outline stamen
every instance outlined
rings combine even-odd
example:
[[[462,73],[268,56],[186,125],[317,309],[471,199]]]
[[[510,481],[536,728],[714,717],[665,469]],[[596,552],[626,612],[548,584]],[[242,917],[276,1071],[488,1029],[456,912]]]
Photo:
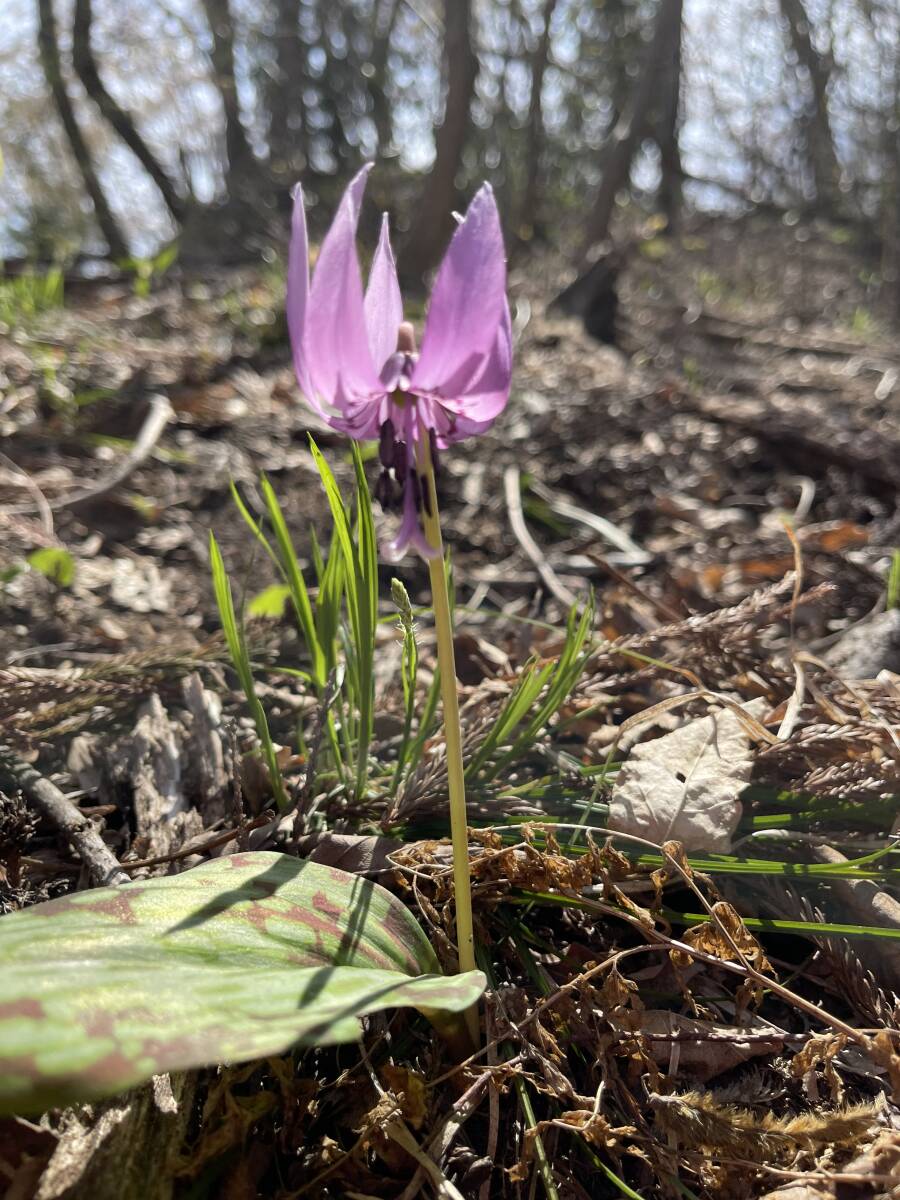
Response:
[[[422,491],[418,476],[412,468],[409,472],[408,485],[411,489],[415,505],[417,511],[421,511],[423,506]]]
[[[388,417],[381,426],[379,442],[379,459],[384,469],[390,469],[395,463],[395,433],[393,423]]]
[[[398,482],[402,482],[408,469],[406,443],[400,440],[396,440],[394,446],[394,451],[392,465]]]
[[[373,492],[374,497],[379,503],[384,512],[389,512],[395,506],[395,492],[394,485],[388,470],[384,470],[380,473]]]
[[[439,458],[435,435],[433,433],[429,435],[429,448],[433,471],[436,479],[441,474],[441,466]]]

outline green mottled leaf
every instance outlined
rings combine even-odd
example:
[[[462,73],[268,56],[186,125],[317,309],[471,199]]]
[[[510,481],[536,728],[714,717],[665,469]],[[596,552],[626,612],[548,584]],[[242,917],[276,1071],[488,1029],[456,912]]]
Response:
[[[216,859],[184,874],[70,895],[0,918],[0,1112],[38,1112],[50,1106],[113,1094],[161,1072],[278,1054],[296,1044],[317,1045],[357,1040],[360,1016],[394,1006],[415,1006],[432,1017],[463,1010],[475,1001],[485,986],[481,972],[442,977],[433,949],[415,919],[393,895],[374,883],[332,867],[259,851]]]

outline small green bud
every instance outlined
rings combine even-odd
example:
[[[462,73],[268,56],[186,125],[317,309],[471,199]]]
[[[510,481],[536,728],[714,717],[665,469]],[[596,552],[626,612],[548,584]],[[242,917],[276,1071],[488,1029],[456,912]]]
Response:
[[[393,601],[400,613],[401,617],[404,621],[412,621],[412,608],[410,599],[407,590],[402,582],[396,578],[392,578],[391,583],[391,593]]]

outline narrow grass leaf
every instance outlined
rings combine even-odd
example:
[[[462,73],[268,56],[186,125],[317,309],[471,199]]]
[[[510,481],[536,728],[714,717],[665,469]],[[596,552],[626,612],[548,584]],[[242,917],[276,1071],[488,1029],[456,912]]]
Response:
[[[253,718],[269,773],[274,796],[279,809],[285,809],[288,803],[274,746],[269,730],[265,712],[256,692],[251,665],[244,638],[236,617],[230,585],[220,551],[212,531],[210,537],[210,553],[214,590],[227,645]]]
[[[312,663],[312,673],[319,691],[324,687],[326,677],[325,658],[319,643],[310,599],[293,544],[281,507],[267,477],[262,475],[261,487],[278,548],[279,565],[289,589],[299,629],[305,641]]]

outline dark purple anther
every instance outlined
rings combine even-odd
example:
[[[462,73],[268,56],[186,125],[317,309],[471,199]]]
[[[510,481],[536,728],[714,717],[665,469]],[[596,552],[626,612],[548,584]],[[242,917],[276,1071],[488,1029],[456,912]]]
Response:
[[[422,511],[422,491],[420,485],[419,478],[414,470],[410,470],[408,477],[408,485],[411,489],[415,506],[417,511]]]
[[[379,459],[384,469],[389,469],[395,465],[395,433],[393,423],[388,417],[381,426],[379,442]]]
[[[394,453],[392,465],[398,482],[402,482],[408,470],[407,457],[407,445],[402,441],[396,440],[394,446]]]
[[[433,435],[429,437],[429,448],[433,471],[434,475],[436,479],[440,475],[441,467],[435,438]]]
[[[388,470],[383,470],[380,474],[374,488],[374,498],[380,503],[382,510],[386,512],[390,511],[393,506],[394,500],[394,486]]]

